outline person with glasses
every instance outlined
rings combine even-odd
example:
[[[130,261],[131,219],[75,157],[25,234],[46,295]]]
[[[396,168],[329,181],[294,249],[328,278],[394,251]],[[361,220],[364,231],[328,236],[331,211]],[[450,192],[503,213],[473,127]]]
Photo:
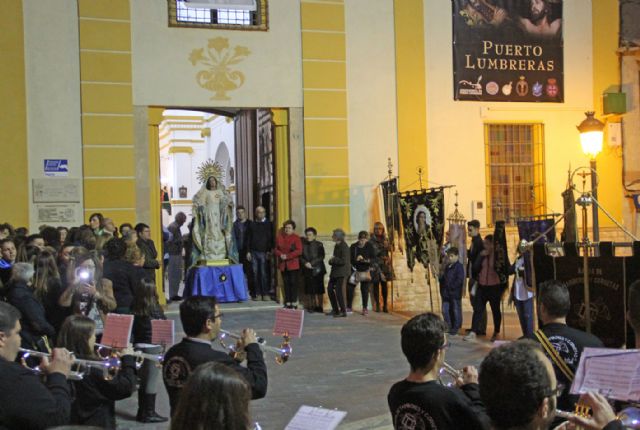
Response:
[[[557,382],[552,364],[540,347],[533,341],[524,339],[493,348],[481,364],[479,381],[481,397],[494,430],[522,429],[531,430],[545,430],[551,427],[557,406],[557,397],[566,388]],[[571,420],[584,426],[589,429],[622,430],[622,424],[616,420],[612,408],[602,396],[591,393],[581,396],[580,402],[591,407],[592,415],[587,418],[576,417]]]
[[[180,305],[180,318],[186,337],[167,351],[163,365],[163,380],[169,396],[171,409],[171,417],[175,414],[182,390],[190,376],[200,364],[211,362],[216,362],[224,364],[235,370],[244,377],[251,389],[251,399],[257,399],[265,397],[267,390],[267,370],[263,355],[254,330],[249,328],[243,330],[240,342],[246,354],[246,367],[241,365],[226,353],[212,348],[212,343],[218,336],[220,331],[222,314],[214,297],[192,296],[183,301]]]
[[[402,327],[401,336],[401,344],[402,350],[410,365],[409,375],[403,380],[393,385],[388,394],[388,403],[392,417],[394,429],[427,429],[448,430],[460,429],[471,430],[488,428],[488,420],[479,394],[477,369],[472,366],[465,367],[462,372],[462,376],[456,380],[456,386],[451,387],[440,384],[440,369],[444,366],[446,351],[450,345],[447,336],[447,326],[441,317],[433,313],[424,313],[413,318]]]

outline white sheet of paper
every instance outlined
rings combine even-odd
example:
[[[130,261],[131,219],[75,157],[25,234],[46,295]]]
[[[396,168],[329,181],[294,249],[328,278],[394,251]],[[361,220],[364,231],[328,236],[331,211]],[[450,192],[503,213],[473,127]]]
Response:
[[[596,391],[611,399],[624,400],[638,400],[640,396],[640,388],[637,384],[640,380],[640,350],[630,350],[599,348],[585,348],[581,357],[570,392],[574,394],[580,394],[590,391]]]
[[[333,430],[337,427],[347,414],[347,412],[302,405],[295,415],[285,428],[285,430]]]

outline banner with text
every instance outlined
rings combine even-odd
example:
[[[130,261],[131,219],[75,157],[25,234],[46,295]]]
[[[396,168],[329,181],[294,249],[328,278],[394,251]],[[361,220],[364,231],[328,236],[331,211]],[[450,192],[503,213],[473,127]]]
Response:
[[[562,0],[453,0],[453,43],[454,75],[454,100],[506,102],[564,102],[563,69]]]

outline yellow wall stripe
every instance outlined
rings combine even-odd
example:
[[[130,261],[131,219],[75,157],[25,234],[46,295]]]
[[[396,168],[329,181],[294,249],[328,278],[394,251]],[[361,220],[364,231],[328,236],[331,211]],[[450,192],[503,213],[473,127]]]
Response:
[[[396,38],[395,46],[396,50],[397,127],[398,131],[398,151],[400,190],[417,180],[416,171],[419,166],[423,168],[426,180],[427,166],[426,85],[424,43],[424,21],[423,0],[394,0],[394,22]]]
[[[305,164],[306,219],[307,225],[315,227],[320,233],[327,234],[337,227],[348,230],[350,221],[349,208],[349,183],[347,117],[345,20],[344,4],[339,1],[316,1],[302,0],[301,5],[301,21],[302,37]]]
[[[84,195],[85,208],[91,208],[91,212],[103,209],[105,214],[114,217],[115,223],[136,222],[136,201],[135,164],[132,93],[131,46],[131,29],[129,21],[129,0],[115,0],[108,2],[93,0],[78,0],[79,26],[83,155]]]
[[[2,211],[0,222],[8,222],[16,226],[29,226],[29,193],[27,135],[24,48],[24,33],[22,0],[4,1],[0,22],[4,34],[0,38],[0,50],[2,57],[0,64],[0,97],[4,102],[0,110],[0,130],[2,130],[2,157],[0,157],[0,182],[6,185],[0,195],[0,207]]]

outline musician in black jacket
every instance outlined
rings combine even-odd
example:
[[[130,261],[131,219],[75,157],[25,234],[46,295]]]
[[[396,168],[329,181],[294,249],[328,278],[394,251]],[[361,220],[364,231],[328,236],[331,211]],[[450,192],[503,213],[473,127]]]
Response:
[[[200,364],[214,361],[225,364],[237,371],[243,376],[251,387],[252,399],[262,398],[266,395],[267,387],[267,371],[262,352],[253,329],[245,329],[242,334],[241,342],[246,353],[247,367],[242,366],[227,354],[212,348],[212,341],[218,337],[221,324],[221,314],[214,297],[192,296],[183,301],[180,306],[180,318],[185,332],[187,336],[179,343],[175,345],[165,354],[163,366],[163,380],[169,396],[172,416],[174,414],[179,400],[181,391],[188,378]]]
[[[102,370],[97,368],[91,368],[87,369],[82,379],[69,382],[74,392],[74,398],[71,410],[71,424],[75,424],[110,429],[116,429],[115,401],[129,398],[136,388],[136,370],[132,347],[128,346],[118,353],[120,357],[120,366],[116,374],[107,379]],[[63,347],[73,352],[78,359],[101,361],[95,352],[95,322],[90,318],[80,315],[73,315],[65,319],[57,339],[58,346]]]
[[[41,378],[33,372],[15,362],[20,346],[20,312],[14,307],[0,300],[0,429],[42,429],[54,426],[68,424],[69,420],[71,404],[71,395],[66,379],[69,374],[72,361],[71,354],[63,349],[54,349],[52,362],[43,361],[40,367],[47,376],[46,383],[42,383]]]

